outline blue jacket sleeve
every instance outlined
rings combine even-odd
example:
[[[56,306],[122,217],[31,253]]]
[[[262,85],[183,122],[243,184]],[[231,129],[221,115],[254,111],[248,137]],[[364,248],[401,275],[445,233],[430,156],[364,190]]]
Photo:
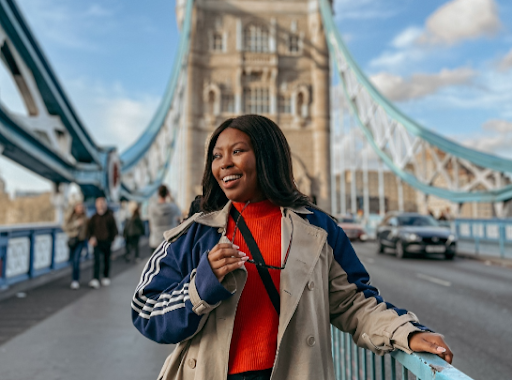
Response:
[[[195,335],[202,327],[209,312],[219,305],[221,301],[229,297],[233,294],[219,283],[210,267],[207,257],[208,250],[215,245],[214,237],[205,243],[201,244],[194,242],[194,233],[187,233],[173,243],[163,242],[156,250],[147,263],[144,269],[132,300],[132,319],[135,326],[144,336],[159,343],[178,343]]]

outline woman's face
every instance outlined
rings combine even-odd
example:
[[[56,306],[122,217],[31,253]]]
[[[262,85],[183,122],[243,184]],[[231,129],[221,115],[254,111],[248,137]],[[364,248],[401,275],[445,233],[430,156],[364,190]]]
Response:
[[[234,128],[226,128],[219,136],[213,151],[212,172],[219,185],[224,192],[228,199],[237,202],[256,202],[265,199],[264,195],[259,187],[257,178],[256,159],[250,138],[246,133]]]

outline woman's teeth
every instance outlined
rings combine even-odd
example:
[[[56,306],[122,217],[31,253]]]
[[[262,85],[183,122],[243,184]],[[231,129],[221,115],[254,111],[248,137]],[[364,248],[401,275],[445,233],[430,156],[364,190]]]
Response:
[[[236,180],[240,178],[241,178],[242,175],[229,175],[231,176],[227,176],[222,179],[224,183],[226,183],[230,181]]]

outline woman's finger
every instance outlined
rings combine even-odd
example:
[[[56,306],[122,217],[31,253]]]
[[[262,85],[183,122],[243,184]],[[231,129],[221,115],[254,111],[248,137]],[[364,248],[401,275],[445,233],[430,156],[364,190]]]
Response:
[[[219,260],[213,261],[211,264],[212,269],[219,269],[225,266],[235,263],[237,263],[244,259],[245,258],[235,257],[228,257]]]

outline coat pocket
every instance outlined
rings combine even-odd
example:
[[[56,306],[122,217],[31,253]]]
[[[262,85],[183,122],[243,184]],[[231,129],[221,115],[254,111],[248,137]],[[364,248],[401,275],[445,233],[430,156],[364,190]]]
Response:
[[[162,367],[159,375],[157,380],[175,380],[180,378],[178,375],[180,370],[183,366],[185,358],[189,349],[192,340],[188,340],[177,345],[174,350],[167,358]]]

